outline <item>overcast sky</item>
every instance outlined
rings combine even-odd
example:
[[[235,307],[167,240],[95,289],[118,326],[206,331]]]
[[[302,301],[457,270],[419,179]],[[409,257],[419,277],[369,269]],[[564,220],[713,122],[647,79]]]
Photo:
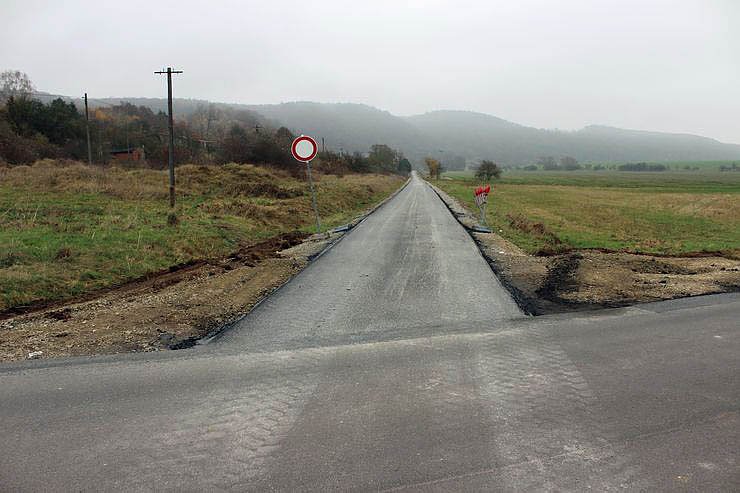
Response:
[[[165,80],[151,72],[169,65],[186,72],[175,81],[175,96],[241,103],[273,103],[298,100],[365,103],[403,116],[438,109],[477,110],[523,124],[545,128],[575,129],[593,123],[640,129],[700,134],[740,144],[740,0],[642,0],[366,1],[188,1],[66,1],[0,0],[0,70],[11,68],[27,72],[40,90],[68,95],[160,97],[166,95]]]

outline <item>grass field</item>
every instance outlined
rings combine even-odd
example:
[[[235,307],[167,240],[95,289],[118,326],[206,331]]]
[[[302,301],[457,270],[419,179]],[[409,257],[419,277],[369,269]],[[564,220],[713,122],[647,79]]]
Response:
[[[722,172],[722,168],[730,169],[733,165],[739,168],[740,164],[740,159],[733,161],[676,161],[648,162],[645,164],[652,165],[660,164],[669,168],[664,172],[659,172],[658,174],[669,172],[690,176],[708,172],[715,172],[724,174],[729,173],[737,173],[728,171]],[[474,171],[466,170],[452,170],[444,173],[445,176],[456,179],[472,178]],[[586,162],[581,164],[588,167],[601,166],[607,168],[613,166],[615,167],[627,163],[621,162],[606,163],[602,162]],[[606,169],[596,170],[583,169],[575,171],[578,173],[594,173],[594,175],[607,174],[615,170]],[[525,170],[512,170],[513,173],[523,172]],[[573,171],[562,171],[566,174],[573,174]],[[528,171],[527,174],[536,173],[537,171]],[[624,174],[629,174],[629,172],[621,172]],[[539,171],[543,171],[540,166]],[[551,170],[546,173],[552,173]]]
[[[734,164],[740,166],[740,159],[732,161],[671,161],[648,163],[649,164],[663,164],[674,170],[687,170],[689,169],[694,170],[698,169],[704,171],[718,171],[723,166],[730,167]]]
[[[167,177],[166,172],[146,169],[129,170],[92,168],[81,164],[44,161],[32,166],[0,168],[0,310],[41,301],[64,299],[114,285],[191,260],[223,256],[250,242],[294,230],[313,231],[314,224],[307,184],[284,173],[247,165],[228,165],[220,167],[182,166],[178,168],[178,225],[168,226]],[[402,183],[401,177],[376,175],[321,175],[316,182],[323,226],[337,226],[388,195]]]
[[[740,256],[740,173],[711,171],[673,172],[634,172],[600,171],[546,172],[506,171],[489,199],[487,222],[509,239],[531,253],[557,252],[575,248],[600,248],[645,253],[680,255],[701,252],[721,252],[730,256]],[[474,209],[472,189],[478,184],[469,173],[449,173],[435,184]]]

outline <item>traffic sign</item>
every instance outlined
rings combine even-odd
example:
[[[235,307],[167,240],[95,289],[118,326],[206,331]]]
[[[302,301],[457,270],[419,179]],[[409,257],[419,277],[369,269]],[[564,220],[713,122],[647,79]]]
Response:
[[[294,158],[299,161],[308,163],[318,154],[318,146],[315,140],[309,136],[302,135],[294,139],[291,148],[291,152]]]
[[[483,228],[487,229],[487,226],[485,218],[485,210],[487,203],[488,196],[491,190],[491,185],[486,185],[485,187],[481,186],[476,188],[474,192],[475,202],[480,212],[480,222]]]
[[[487,199],[491,189],[490,184],[485,187],[479,186],[474,192],[476,205],[479,207],[487,203]]]
[[[321,224],[317,204],[316,194],[311,173],[311,166],[310,161],[318,154],[318,146],[315,140],[309,136],[302,135],[294,139],[291,146],[291,152],[295,160],[306,163],[306,170],[311,192],[312,201],[312,205],[316,217],[317,233],[321,233]]]

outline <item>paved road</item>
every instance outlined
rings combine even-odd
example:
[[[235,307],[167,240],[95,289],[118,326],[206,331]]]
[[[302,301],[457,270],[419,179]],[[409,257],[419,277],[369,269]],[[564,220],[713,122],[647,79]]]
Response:
[[[294,490],[513,491],[562,490],[737,491],[740,481],[740,295],[721,295],[569,316],[521,317],[484,266],[462,230],[448,220],[422,183],[416,181],[215,344],[190,350],[151,354],[0,365],[0,491],[233,491]],[[457,269],[434,250],[451,247],[458,260],[475,266]],[[460,277],[475,281],[490,297],[482,299]],[[440,283],[453,291],[447,295],[466,307],[450,306]],[[435,272],[426,274],[405,264],[419,262]],[[299,307],[303,312],[294,319],[284,305]],[[308,290],[323,294],[306,302]],[[379,303],[388,303],[387,311],[374,309]]]
[[[409,184],[392,201],[367,218],[359,227],[282,289],[255,310],[232,330],[224,334],[221,342],[227,346],[262,351],[370,341],[436,331],[471,330],[503,320],[524,316],[494,275],[474,243],[430,187],[415,174]]]

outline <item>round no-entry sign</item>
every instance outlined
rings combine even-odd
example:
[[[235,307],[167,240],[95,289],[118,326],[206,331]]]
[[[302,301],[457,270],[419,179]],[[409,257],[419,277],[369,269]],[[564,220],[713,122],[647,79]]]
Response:
[[[318,146],[315,140],[309,136],[301,135],[294,140],[291,147],[292,154],[295,159],[302,162],[310,162],[316,155],[318,151]]]

